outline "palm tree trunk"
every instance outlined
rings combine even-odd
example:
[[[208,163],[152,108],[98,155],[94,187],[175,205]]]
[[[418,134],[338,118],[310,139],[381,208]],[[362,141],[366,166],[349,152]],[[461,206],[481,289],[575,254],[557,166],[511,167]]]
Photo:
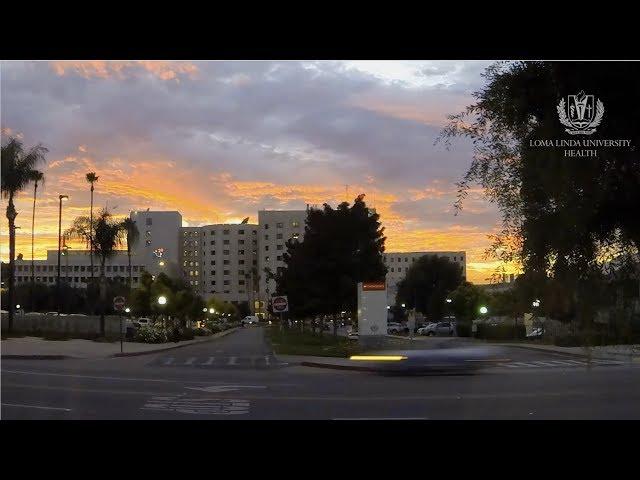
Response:
[[[92,283],[93,283],[94,277],[94,273],[93,250],[93,196],[94,188],[92,183],[91,185],[91,189],[90,212],[90,254],[91,276]]]
[[[34,185],[33,211],[32,216],[32,224],[31,235],[32,239],[31,250],[31,275],[30,298],[30,307],[32,311],[34,310],[33,293],[35,279],[34,256],[34,233],[35,219],[36,199],[38,183],[37,184],[37,180]]]
[[[9,267],[8,290],[8,330],[11,334],[13,330],[14,308],[14,280],[15,258],[15,219],[17,215],[13,201],[13,193],[9,193],[9,200],[6,212],[6,215],[8,219],[9,227],[9,238],[10,242],[9,249]]]
[[[105,266],[105,258],[101,258],[100,277],[100,286],[99,290],[100,296],[100,333],[103,338],[105,335],[105,318],[104,314],[106,301],[106,287]]]

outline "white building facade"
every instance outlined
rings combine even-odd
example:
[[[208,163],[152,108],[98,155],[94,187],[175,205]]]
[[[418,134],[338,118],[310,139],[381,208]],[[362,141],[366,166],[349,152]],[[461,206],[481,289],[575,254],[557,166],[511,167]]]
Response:
[[[406,252],[402,253],[396,252],[385,252],[383,255],[383,260],[388,270],[386,276],[386,285],[388,305],[394,305],[399,282],[404,279],[407,272],[411,265],[420,258],[424,256],[431,256],[444,257],[461,266],[462,272],[462,276],[466,279],[466,251],[442,251],[440,252]]]
[[[86,288],[91,278],[91,263],[89,250],[81,250],[75,251],[70,249],[61,252],[60,271],[61,284],[65,282],[76,288]],[[48,250],[46,259],[34,260],[35,281],[49,285],[55,285],[57,281],[58,250]],[[105,261],[105,276],[110,279],[114,279],[122,283],[126,283],[129,276],[127,251],[119,251]],[[16,259],[15,264],[14,278],[17,285],[31,281],[31,260]],[[139,283],[141,274],[146,270],[146,266],[135,261],[132,255],[132,286],[136,287]],[[100,278],[100,259],[94,254],[94,279]]]
[[[179,274],[180,247],[179,238],[179,231],[182,226],[182,215],[176,211],[147,211],[132,211],[129,216],[136,224],[139,234],[138,242],[132,249],[132,255],[140,265],[145,265],[148,271],[153,275],[163,272],[173,275]]]
[[[258,287],[257,276],[258,225],[244,223],[240,224],[218,224],[195,227],[181,227],[180,232],[180,264],[183,277],[195,290],[206,299],[214,296],[220,300],[236,304],[246,302],[250,305],[254,303]]]
[[[266,268],[274,274],[284,267],[283,254],[287,251],[286,242],[291,239],[301,241],[304,237],[307,214],[308,210],[260,210],[258,214],[258,253],[257,257],[259,281],[259,302],[268,302],[270,297],[275,293],[277,283],[272,279],[267,279]],[[265,308],[261,303],[260,308]]]

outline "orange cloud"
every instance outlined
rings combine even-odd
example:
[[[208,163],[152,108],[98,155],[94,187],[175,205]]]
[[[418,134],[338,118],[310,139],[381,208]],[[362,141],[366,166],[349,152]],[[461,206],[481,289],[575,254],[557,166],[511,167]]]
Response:
[[[70,73],[74,73],[87,79],[92,78],[116,78],[121,79],[133,74],[137,71],[147,72],[162,80],[178,80],[178,76],[185,75],[195,79],[198,72],[198,67],[192,63],[186,62],[156,61],[113,61],[94,60],[90,61],[56,61],[50,62],[51,67],[57,75],[62,76]]]

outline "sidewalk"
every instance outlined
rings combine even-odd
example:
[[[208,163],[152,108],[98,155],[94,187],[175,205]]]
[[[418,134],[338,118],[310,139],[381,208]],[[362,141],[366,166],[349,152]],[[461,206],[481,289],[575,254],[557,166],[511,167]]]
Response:
[[[92,359],[142,355],[179,348],[190,345],[206,342],[230,334],[238,329],[234,328],[209,336],[196,338],[186,341],[157,344],[123,342],[123,353],[120,353],[120,342],[106,343],[80,339],[64,340],[59,341],[47,340],[37,337],[10,338],[2,341],[0,345],[0,351],[2,359],[42,359],[46,360],[63,359]]]

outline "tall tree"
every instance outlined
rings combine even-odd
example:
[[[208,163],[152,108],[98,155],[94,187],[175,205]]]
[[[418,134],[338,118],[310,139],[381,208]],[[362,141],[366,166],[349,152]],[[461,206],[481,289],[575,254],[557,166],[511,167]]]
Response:
[[[442,135],[444,139],[460,136],[469,137],[474,143],[474,155],[471,166],[459,186],[459,209],[472,184],[480,184],[490,200],[497,204],[503,215],[503,230],[494,240],[490,253],[505,261],[515,260],[524,266],[525,275],[535,287],[532,292],[538,296],[552,278],[570,287],[573,301],[580,306],[576,317],[588,327],[595,314],[593,283],[599,277],[605,263],[622,251],[637,253],[640,246],[640,226],[636,208],[640,201],[640,160],[637,146],[640,141],[640,84],[630,80],[640,75],[640,65],[632,62],[498,62],[485,71],[486,85],[475,95],[476,101],[462,113],[452,116]],[[565,155],[565,147],[536,147],[536,140],[557,140],[574,139],[560,122],[558,111],[561,100],[581,91],[595,95],[605,106],[604,119],[588,140],[623,139],[632,141],[629,147],[597,147],[597,156],[578,158]]]
[[[34,252],[35,217],[36,207],[36,202],[38,183],[44,183],[44,176],[43,172],[34,169],[32,176],[32,180],[34,184],[33,210],[32,215],[31,242],[31,279],[32,291],[33,289],[33,285],[35,282]],[[32,311],[33,309],[33,299],[30,295],[30,302],[29,304]]]
[[[121,227],[125,234],[126,243],[128,259],[128,285],[130,290],[132,283],[131,258],[131,248],[137,244],[139,237],[139,231],[137,227],[136,222],[129,217],[128,217],[121,222]]]
[[[100,258],[100,270],[99,291],[100,299],[99,303],[100,313],[100,323],[101,335],[104,336],[105,332],[105,321],[104,316],[106,301],[107,283],[105,273],[105,268],[106,260],[116,254],[117,249],[123,245],[126,236],[121,223],[113,220],[111,213],[104,209],[99,212],[95,225],[92,241],[96,255]],[[70,236],[86,240],[87,236],[91,237],[91,220],[84,215],[75,219],[71,228],[64,233]]]
[[[396,305],[405,304],[407,308],[426,314],[430,319],[439,320],[445,311],[445,303],[448,293],[456,289],[463,281],[461,267],[447,258],[430,255],[426,255],[412,263],[404,278],[399,282],[396,298]]]
[[[335,209],[326,203],[322,209],[310,209],[306,220],[304,241],[300,242],[293,239],[287,241],[287,251],[282,256],[287,267],[273,274],[277,283],[277,294],[288,294],[291,314],[303,316],[320,314],[333,315],[335,319],[341,311],[355,311],[357,300],[357,282],[384,280],[387,271],[382,259],[385,239],[378,214],[368,208],[364,201],[364,195],[359,195],[351,206],[345,201]],[[334,334],[338,325],[334,321]]]
[[[8,141],[1,148],[1,191],[3,198],[8,199],[6,214],[9,226],[9,250],[8,307],[8,330],[12,332],[14,312],[14,283],[15,253],[15,219],[18,214],[15,208],[14,201],[15,195],[26,188],[29,183],[33,181],[37,165],[46,161],[45,156],[48,151],[45,147],[39,144],[26,151],[21,141],[15,137],[9,137]]]
[[[99,177],[93,172],[88,172],[85,177],[87,182],[91,184],[90,191],[90,219],[89,240],[90,256],[91,274],[91,278],[93,282],[94,276],[94,269],[93,254],[94,250],[93,243],[93,234],[94,230],[93,215],[93,206],[94,188],[94,184],[98,181]]]

